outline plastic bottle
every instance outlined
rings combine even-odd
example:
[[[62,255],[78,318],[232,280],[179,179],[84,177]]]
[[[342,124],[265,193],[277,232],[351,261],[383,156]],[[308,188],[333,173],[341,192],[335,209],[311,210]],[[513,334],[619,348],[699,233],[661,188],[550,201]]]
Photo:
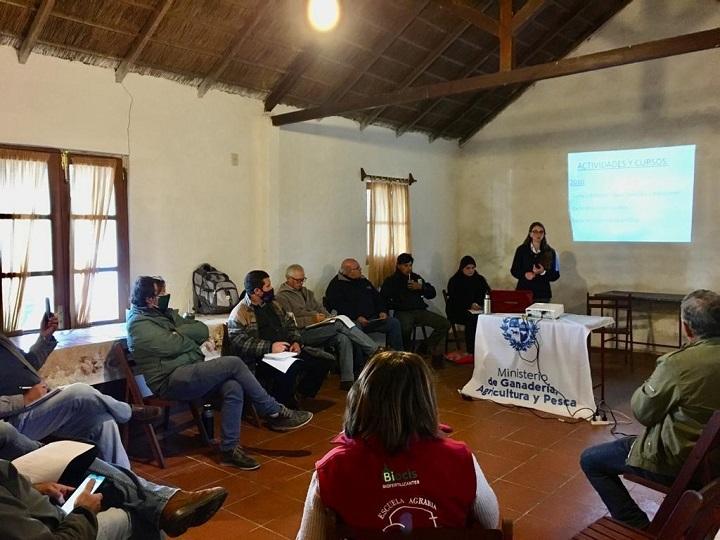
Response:
[[[203,406],[202,419],[204,427],[209,439],[214,439],[214,414],[213,407],[211,403],[206,403]]]
[[[483,312],[485,314],[490,314],[491,312],[491,301],[490,297],[488,293],[487,292],[484,299]]]

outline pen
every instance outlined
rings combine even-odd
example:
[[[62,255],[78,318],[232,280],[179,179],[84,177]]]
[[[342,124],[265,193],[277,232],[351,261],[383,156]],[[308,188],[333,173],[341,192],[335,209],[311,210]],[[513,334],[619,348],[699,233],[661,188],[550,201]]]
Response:
[[[18,388],[22,391],[20,392],[25,392],[30,390],[34,387],[30,386],[19,386]]]

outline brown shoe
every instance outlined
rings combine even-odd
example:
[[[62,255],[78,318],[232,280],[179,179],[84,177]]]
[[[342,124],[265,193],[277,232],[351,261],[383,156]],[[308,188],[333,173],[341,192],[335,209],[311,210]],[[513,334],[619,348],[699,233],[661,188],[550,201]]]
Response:
[[[188,528],[201,525],[207,521],[220,509],[228,494],[225,488],[219,487],[190,492],[181,490],[175,493],[166,504],[161,514],[159,526],[169,537],[176,537],[186,532]]]
[[[144,405],[131,405],[132,415],[130,420],[141,423],[152,423],[159,420],[163,414],[163,410],[161,407]]]

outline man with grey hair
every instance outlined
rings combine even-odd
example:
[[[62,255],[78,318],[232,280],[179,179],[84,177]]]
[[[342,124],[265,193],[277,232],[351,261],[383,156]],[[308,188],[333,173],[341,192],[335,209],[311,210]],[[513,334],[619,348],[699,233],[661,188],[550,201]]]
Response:
[[[340,321],[308,327],[316,323],[321,323],[331,316],[321,303],[316,300],[313,292],[304,286],[307,279],[303,267],[298,264],[291,264],[286,270],[286,281],[279,289],[276,298],[285,311],[293,314],[297,326],[301,331],[302,340],[304,344],[324,347],[331,346],[335,348],[338,354],[340,369],[340,389],[349,390],[353,383],[355,376],[362,368],[367,357],[377,350],[378,344],[368,336],[356,325],[350,328]]]
[[[586,449],[580,459],[581,467],[609,510],[613,518],[640,529],[648,527],[648,518],[631,497],[620,478],[623,473],[633,473],[669,486],[682,467],[706,424],[715,410],[720,409],[720,337],[720,294],[706,290],[697,290],[685,296],[681,305],[682,325],[689,342],[680,349],[658,358],[654,372],[632,396],[631,405],[636,418],[646,429],[639,437],[628,437]]]

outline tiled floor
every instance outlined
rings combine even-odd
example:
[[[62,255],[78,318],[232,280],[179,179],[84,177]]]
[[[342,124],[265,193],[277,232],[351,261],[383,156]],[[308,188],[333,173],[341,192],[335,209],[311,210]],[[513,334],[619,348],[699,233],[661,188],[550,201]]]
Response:
[[[437,373],[437,389],[442,421],[455,429],[454,437],[470,444],[499,499],[503,517],[514,519],[516,540],[560,539],[569,538],[576,532],[605,513],[605,509],[579,469],[578,456],[589,445],[613,439],[609,427],[594,427],[585,422],[570,424],[551,419],[542,419],[523,409],[505,407],[486,401],[464,401],[456,392],[472,375],[472,366],[449,365]],[[309,409],[318,410],[310,426],[294,432],[280,434],[243,423],[242,443],[263,465],[258,471],[244,472],[219,464],[213,451],[201,446],[193,428],[168,437],[164,443],[169,465],[165,470],[136,460],[134,470],[151,479],[189,489],[220,485],[226,487],[230,494],[222,510],[207,524],[184,535],[186,539],[247,539],[294,538],[300,522],[304,498],[315,461],[331,448],[330,440],[340,429],[346,394],[338,390],[337,377],[331,377]],[[607,401],[616,409],[628,414],[631,393],[653,369],[654,356],[636,355],[633,373],[620,359],[609,361]],[[640,486],[629,484],[632,493],[646,511],[655,512],[660,499],[656,494]],[[618,426],[621,431],[638,434],[640,427],[634,424]],[[135,448],[142,441],[135,439]]]

